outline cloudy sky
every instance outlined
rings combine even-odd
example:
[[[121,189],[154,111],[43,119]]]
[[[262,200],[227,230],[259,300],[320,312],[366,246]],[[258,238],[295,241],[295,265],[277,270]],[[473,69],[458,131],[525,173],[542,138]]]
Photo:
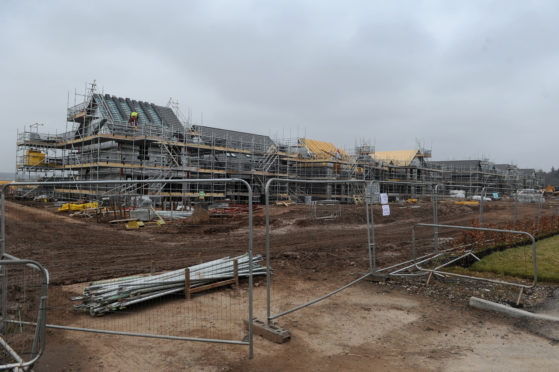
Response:
[[[20,1],[0,0],[0,171],[14,171],[16,131],[35,122],[43,123],[42,131],[64,131],[68,94],[73,105],[75,90],[83,91],[86,83],[96,80],[100,90],[114,95],[134,98],[165,105],[172,96],[196,123],[284,138],[302,136],[329,141],[347,149],[364,140],[375,145],[377,151],[415,148],[418,140],[431,149],[435,160],[488,158],[495,162],[548,170],[559,165],[558,137],[559,98],[559,2],[555,1],[245,1],[179,1],[175,2],[113,1]]]

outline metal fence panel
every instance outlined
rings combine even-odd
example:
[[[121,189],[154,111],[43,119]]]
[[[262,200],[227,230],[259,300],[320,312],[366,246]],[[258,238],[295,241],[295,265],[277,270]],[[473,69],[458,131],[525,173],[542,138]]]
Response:
[[[0,327],[0,343],[2,347],[0,354],[0,369],[31,368],[43,353],[45,342],[46,305],[47,297],[48,273],[39,263],[29,260],[21,260],[4,257],[0,262],[0,272],[2,276],[1,298],[0,309],[2,316]]]
[[[297,295],[301,296],[307,293],[310,295],[302,299],[296,299],[296,301],[302,301],[302,304],[296,305],[293,302],[295,293],[288,299],[282,299],[276,303],[278,310],[277,314],[272,314],[272,282],[270,261],[271,251],[270,210],[270,186],[274,183],[301,184],[308,188],[312,185],[321,185],[325,186],[326,198],[332,194],[332,185],[361,185],[364,191],[367,181],[359,180],[341,181],[304,180],[282,179],[275,178],[268,180],[265,190],[266,212],[266,261],[267,273],[266,294],[267,322],[269,326],[273,320],[316,303],[321,301],[361,281],[369,276],[373,267],[372,244],[370,237],[371,224],[368,218],[368,203],[361,209],[363,214],[367,214],[367,223],[365,228],[360,230],[363,235],[363,257],[366,257],[366,266],[363,267],[357,278],[347,283],[347,279],[335,277],[328,278],[333,281],[331,285],[333,291],[318,297],[313,292],[298,290]],[[336,213],[331,213],[331,208],[327,215],[331,218],[339,217],[340,212],[342,216],[344,212],[336,208]],[[297,283],[287,283],[283,282],[281,286],[293,285],[293,290],[297,289]],[[304,240],[312,239],[303,232],[299,239]],[[296,233],[292,232],[290,235],[292,239]],[[347,247],[338,247],[337,249],[344,249]],[[347,200],[351,199],[348,194]],[[328,204],[334,204],[330,202],[325,202]],[[339,205],[338,201],[335,205]]]
[[[252,294],[254,259],[252,252],[252,190],[247,182],[240,178],[206,179],[50,182],[13,183],[5,186],[2,195],[2,250],[24,258],[39,258],[51,274],[51,296],[47,312],[50,328],[77,331],[240,345],[247,345],[252,358]],[[238,184],[247,188],[247,205],[231,207],[208,202],[215,184],[219,185]],[[72,210],[75,204],[65,204],[70,201],[69,195],[80,195],[82,212]],[[237,232],[234,245],[226,238],[232,224]],[[201,269],[200,264],[208,261],[214,262]],[[218,260],[225,257],[232,257],[226,263]],[[248,318],[248,332],[242,322]],[[137,280],[150,281],[149,287]],[[5,195],[11,195],[12,200],[6,200]],[[139,207],[145,201],[149,206]],[[188,219],[179,218],[190,214]],[[166,279],[157,275],[168,275]]]

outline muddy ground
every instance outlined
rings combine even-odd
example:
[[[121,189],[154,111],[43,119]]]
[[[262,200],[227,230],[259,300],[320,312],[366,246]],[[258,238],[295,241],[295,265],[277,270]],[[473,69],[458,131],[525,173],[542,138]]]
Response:
[[[550,340],[511,321],[467,308],[467,296],[472,295],[509,301],[516,295],[497,288],[477,288],[469,284],[460,286],[473,292],[456,290],[457,283],[437,281],[427,288],[421,281],[408,283],[362,282],[344,292],[310,308],[281,318],[281,324],[293,332],[292,342],[278,346],[259,337],[255,338],[255,359],[248,361],[244,347],[213,345],[86,334],[49,330],[46,353],[37,366],[37,370],[95,371],[178,370],[397,370],[496,370],[525,369],[550,370],[559,363],[557,346]],[[49,270],[51,281],[49,305],[60,310],[52,310],[48,321],[78,324],[66,303],[79,283],[128,275],[181,268],[212,259],[245,253],[248,246],[246,217],[212,219],[207,223],[172,222],[160,227],[150,225],[139,230],[127,231],[122,224],[97,223],[95,219],[69,217],[54,213],[52,205],[33,207],[7,202],[7,252],[19,257],[37,260]],[[333,220],[311,220],[304,206],[272,207],[271,218],[271,263],[274,270],[275,311],[281,311],[350,281],[367,270],[367,240],[364,207],[344,206],[340,218]],[[411,227],[418,222],[432,223],[431,203],[392,205],[392,216],[382,217],[379,209],[375,209],[375,216],[378,266],[385,266],[411,258]],[[440,223],[470,226],[479,216],[479,208],[441,201],[439,216]],[[503,224],[512,220],[512,203],[492,202],[485,205],[484,220],[488,223]],[[263,255],[265,244],[264,214],[261,209],[254,215],[254,251]],[[419,253],[432,250],[432,229],[417,229]],[[261,278],[255,291],[255,315],[264,316],[265,295]],[[526,294],[527,306],[533,306],[551,292],[546,286],[537,293]],[[537,206],[521,205],[518,219],[533,220],[537,213]],[[456,231],[440,232],[442,240],[450,243],[462,233]],[[545,207],[542,215],[556,215],[557,207]],[[214,294],[208,294],[204,300],[207,305]],[[163,303],[166,309],[173,304]]]
[[[82,219],[54,213],[55,208],[47,207],[38,208],[7,202],[7,219],[6,228],[7,252],[19,257],[39,260],[49,271],[52,284],[68,284],[108,278],[149,271],[153,263],[158,271],[181,268],[203,261],[243,253],[248,250],[247,217],[212,219],[209,223],[193,224],[185,222],[173,222],[158,228],[154,224],[138,230],[126,231],[123,224],[97,223],[94,218]],[[344,206],[341,217],[333,220],[310,220],[305,206],[271,208],[271,251],[272,264],[286,269],[327,275],[352,262],[361,266],[367,261],[366,217],[364,207]],[[431,203],[393,205],[391,216],[383,217],[378,205],[375,210],[375,231],[378,248],[377,256],[379,268],[411,257],[411,228],[415,222],[433,223]],[[451,202],[440,202],[439,223],[470,226],[479,216],[479,207],[455,205]],[[488,223],[503,223],[512,221],[512,203],[496,202],[485,206],[484,221]],[[265,254],[265,212],[261,209],[254,215],[254,254]],[[432,249],[432,229],[419,228],[416,235],[419,253]],[[519,220],[534,220],[537,213],[536,205],[522,205],[518,212]],[[443,240],[460,236],[461,232],[441,230],[439,236]],[[556,207],[547,207],[542,212],[543,216],[557,214]]]

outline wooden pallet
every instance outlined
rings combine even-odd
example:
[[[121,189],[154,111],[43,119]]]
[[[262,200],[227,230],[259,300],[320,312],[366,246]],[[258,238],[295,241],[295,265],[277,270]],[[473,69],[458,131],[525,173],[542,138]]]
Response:
[[[191,288],[190,272],[189,268],[185,268],[185,299],[190,300],[192,294],[201,292],[229,285],[233,285],[235,289],[239,290],[238,260],[234,260],[234,274],[233,278],[193,288]]]

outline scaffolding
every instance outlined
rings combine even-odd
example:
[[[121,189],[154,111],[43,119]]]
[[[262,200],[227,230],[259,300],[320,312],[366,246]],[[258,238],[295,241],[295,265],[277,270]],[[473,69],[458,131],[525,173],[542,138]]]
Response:
[[[255,202],[261,202],[265,183],[271,178],[281,178],[323,180],[325,183],[293,184],[278,184],[273,189],[275,198],[303,201],[305,197],[351,203],[364,193],[362,185],[337,183],[328,184],[327,180],[366,180],[389,181],[381,185],[382,191],[395,198],[421,197],[430,193],[434,184],[465,185],[514,191],[523,188],[537,188],[540,182],[534,170],[521,170],[511,165],[497,165],[487,161],[464,161],[430,162],[431,150],[421,149],[393,152],[375,153],[374,147],[362,143],[350,152],[340,148],[331,143],[307,138],[272,139],[268,136],[193,124],[180,113],[177,102],[170,100],[166,106],[98,93],[94,82],[81,97],[83,101],[68,108],[65,132],[40,133],[38,123],[27,127],[17,134],[16,179],[20,181],[66,181],[137,180],[133,184],[118,187],[100,184],[55,190],[56,195],[69,199],[95,199],[117,195],[124,197],[147,195],[160,201],[198,198],[202,193],[207,200],[221,200],[244,201],[249,195],[239,186],[164,183],[158,184],[141,181],[159,179],[177,179],[240,178],[250,183],[254,191]],[[138,113],[136,124],[129,121],[132,111]]]

